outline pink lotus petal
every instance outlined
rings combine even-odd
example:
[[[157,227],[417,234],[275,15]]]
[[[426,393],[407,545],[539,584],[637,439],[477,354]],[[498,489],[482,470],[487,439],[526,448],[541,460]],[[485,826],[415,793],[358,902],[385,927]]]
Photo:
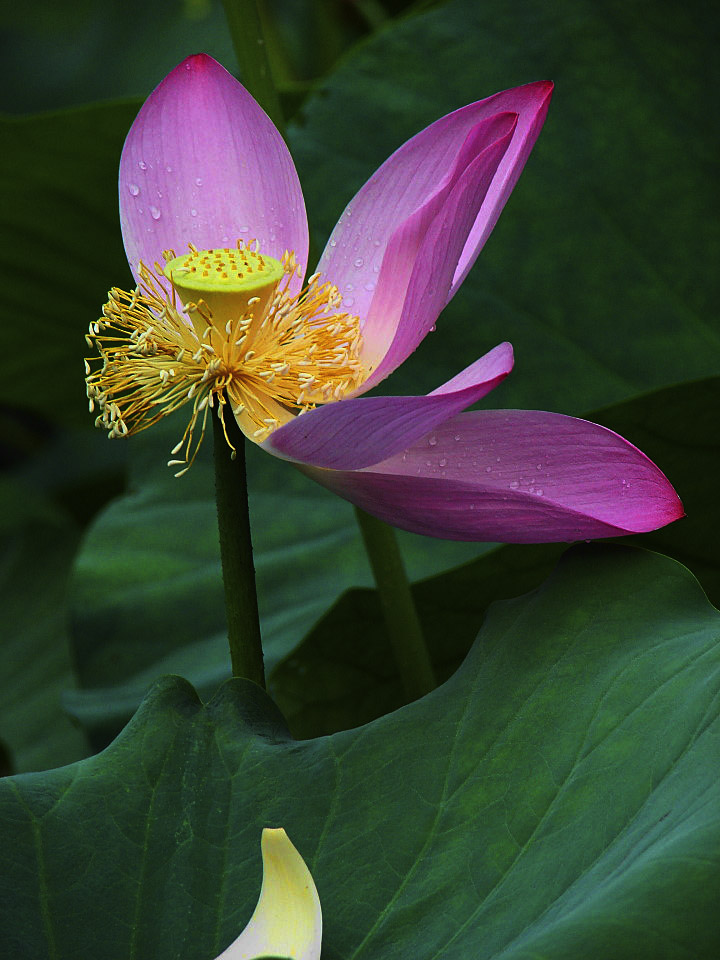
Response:
[[[165,248],[185,252],[190,241],[202,250],[236,244],[236,240],[257,238],[263,252],[279,258],[286,249],[294,250],[301,265],[307,262],[308,230],[301,188],[289,151],[270,119],[248,93],[222,66],[205,54],[188,57],[166,77],[145,102],[131,128],[123,148],[119,179],[121,223],[127,256],[135,277],[140,259],[149,265],[161,260]]]
[[[337,470],[354,470],[379,462],[423,437],[431,429],[483,397],[507,376],[512,368],[513,357],[511,344],[502,343],[446,384],[426,396],[408,397],[375,397],[351,399],[316,408],[274,431],[262,446],[271,453],[306,464]]]
[[[521,173],[545,121],[553,91],[553,82],[540,81],[499,93],[483,102],[496,111],[512,111],[518,113],[518,122],[513,140],[500,164],[496,175],[458,263],[448,301],[464,280],[493,229]]]
[[[382,380],[406,359],[433,328],[446,301],[458,260],[498,165],[510,142],[517,119],[515,114],[500,114],[469,135],[472,145],[490,142],[465,168],[449,189],[413,215],[398,229],[389,242],[383,261],[378,289],[363,327],[363,362],[375,368],[362,387],[363,392]],[[464,144],[462,154],[470,154],[469,144]],[[432,208],[438,205],[437,215],[432,216]]]
[[[372,301],[384,283],[395,282],[391,268],[380,270],[390,240],[404,223],[457,179],[469,162],[469,156],[462,157],[463,147],[472,141],[471,132],[504,112],[516,113],[518,119],[513,138],[500,162],[455,266],[452,283],[445,296],[448,301],[470,268],[496,221],[520,173],[544,120],[552,91],[552,84],[540,82],[513,89],[468,106],[438,120],[399,148],[378,170],[352,200],[335,229],[317,268],[336,284],[347,298],[346,306],[361,317],[369,316]],[[385,316],[385,323],[394,329],[400,318],[401,301],[391,317]]]
[[[390,524],[418,533],[447,539],[534,543],[606,537],[651,531],[683,516],[682,504],[666,477],[642,452],[614,432],[590,422],[553,413],[499,410],[462,413],[441,425],[414,447],[364,471],[329,471],[302,468],[319,483]]]

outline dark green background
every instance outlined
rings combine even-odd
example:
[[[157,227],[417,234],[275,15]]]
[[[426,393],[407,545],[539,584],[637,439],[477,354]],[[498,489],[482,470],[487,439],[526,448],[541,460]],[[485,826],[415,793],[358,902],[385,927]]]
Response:
[[[573,551],[552,574],[564,547],[490,547],[401,538],[420,613],[443,686],[429,699],[401,709],[402,697],[350,508],[277,461],[256,452],[249,466],[261,603],[274,695],[300,744],[277,730],[269,704],[234,682],[202,711],[184,682],[165,681],[110,750],[56,772],[6,780],[0,788],[4,897],[0,941],[12,957],[211,958],[241,930],[258,892],[260,826],[283,824],[313,870],[327,914],[324,957],[658,958],[712,960],[720,952],[713,904],[719,891],[717,615],[693,579],[718,603],[717,501],[720,330],[717,321],[717,16],[698,3],[543,2],[422,4],[430,9],[290,0],[272,5],[268,36],[317,251],[355,190],[404,139],[450,110],[515,84],[551,78],[557,87],[546,125],[513,196],[472,273],[425,343],[383,388],[398,393],[431,390],[502,339],[514,342],[516,370],[484,403],[589,415],[637,443],[666,471],[684,501],[689,518],[635,542],[681,561],[606,545]],[[83,336],[111,285],[128,283],[117,217],[116,177],[120,148],[141,99],[181,58],[202,48],[235,67],[219,4],[188,0],[175,4],[45,3],[8,12],[3,48],[0,227],[5,241],[0,266],[4,349],[0,355],[0,596],[4,628],[0,666],[0,772],[40,771],[87,757],[120,731],[158,674],[179,672],[208,699],[228,675],[208,451],[185,480],[175,481],[163,465],[181,420],[120,444],[91,429],[82,383]],[[535,592],[492,609],[469,658],[463,662],[491,603]]]

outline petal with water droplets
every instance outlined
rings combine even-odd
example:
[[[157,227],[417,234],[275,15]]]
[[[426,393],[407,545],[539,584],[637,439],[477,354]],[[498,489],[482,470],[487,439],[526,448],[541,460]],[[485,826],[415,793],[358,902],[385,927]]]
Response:
[[[187,58],[160,83],[143,105],[126,138],[120,165],[120,211],[124,242],[131,269],[136,273],[140,259],[151,267],[170,248],[183,253],[191,241],[201,250],[234,245],[237,239],[258,239],[262,251],[279,259],[286,248],[295,251],[299,263],[306,264],[308,235],[303,197],[295,168],[285,142],[267,115],[241,85],[211,57],[201,54]]]
[[[346,400],[316,408],[274,431],[263,445],[269,452],[313,466],[339,470],[355,470],[375,463],[412,444],[436,426],[485,396],[507,376],[513,366],[513,352],[510,343],[502,343],[429,395],[390,397],[363,397]]]
[[[552,91],[552,83],[538,82],[515,88],[462,108],[438,120],[402,145],[373,175],[348,205],[326,247],[318,266],[353,302],[344,304],[368,322],[366,327],[367,353],[382,359],[396,334],[408,296],[422,286],[422,269],[412,273],[430,227],[445,208],[444,240],[437,239],[424,251],[432,262],[432,252],[452,252],[452,263],[442,262],[441,277],[434,277],[429,299],[421,303],[421,319],[408,308],[406,318],[412,336],[403,335],[395,346],[394,368],[417,344],[417,328],[423,337],[467,273],[484,244],[520,174],[545,119]],[[497,143],[508,131],[498,129],[510,115],[517,118],[508,143]],[[452,193],[459,216],[457,222],[446,209]],[[388,362],[380,374],[374,374],[368,386],[390,373]],[[476,162],[484,152],[484,162]]]
[[[683,516],[682,503],[661,470],[633,445],[609,429],[584,420],[547,412],[499,410],[466,412],[450,419],[414,446],[362,471],[332,471],[303,468],[316,481],[390,524],[415,532],[447,539],[529,543],[601,538],[654,530]]]

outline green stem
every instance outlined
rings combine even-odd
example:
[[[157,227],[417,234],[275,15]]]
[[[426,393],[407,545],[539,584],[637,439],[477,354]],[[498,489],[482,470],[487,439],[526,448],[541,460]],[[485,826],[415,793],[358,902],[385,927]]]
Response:
[[[215,480],[219,535],[229,642],[233,676],[248,678],[265,688],[265,678],[249,517],[245,458],[245,439],[227,404],[224,431],[216,403],[213,413]],[[227,441],[231,442],[235,449],[234,458]]]
[[[223,0],[226,18],[245,87],[266,112],[282,135],[284,136],[284,117],[272,75],[260,16],[258,0]]]
[[[405,693],[410,700],[417,699],[435,688],[437,684],[394,530],[384,523],[356,507],[356,516],[373,572],[380,599],[388,635],[400,673]]]

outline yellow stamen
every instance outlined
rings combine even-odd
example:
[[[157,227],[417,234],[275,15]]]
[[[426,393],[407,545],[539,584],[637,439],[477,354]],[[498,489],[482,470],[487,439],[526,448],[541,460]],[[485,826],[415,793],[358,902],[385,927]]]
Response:
[[[86,365],[89,407],[100,409],[96,424],[108,430],[110,438],[135,433],[190,402],[192,411],[183,439],[173,447],[174,465],[191,466],[204,435],[209,410],[216,404],[224,426],[227,402],[246,436],[261,443],[275,428],[320,403],[335,402],[357,389],[368,374],[359,361],[361,342],[358,317],[339,311],[342,299],[336,287],[314,274],[299,294],[289,292],[290,279],[300,270],[293,254],[286,252],[280,262],[239,241],[235,249],[200,251],[189,244],[189,253],[177,258],[170,250],[165,268],[154,272],[140,263],[140,285],[131,294],[113,287],[100,319],[90,325],[87,342],[98,350],[101,366],[94,370]]]

